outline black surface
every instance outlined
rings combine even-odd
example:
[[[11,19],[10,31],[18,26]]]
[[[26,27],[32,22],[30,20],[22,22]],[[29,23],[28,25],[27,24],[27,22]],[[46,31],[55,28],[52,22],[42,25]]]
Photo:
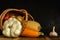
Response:
[[[42,27],[42,30],[40,30],[46,34],[44,35],[49,35],[49,32],[52,31],[52,26],[55,25],[56,27],[56,31],[60,36],[60,5],[59,1],[43,1],[33,0],[35,1],[29,0],[22,0],[18,1],[20,0],[16,0],[10,1],[12,0],[8,1],[10,0],[5,1],[7,0],[2,1],[4,0],[0,1],[0,13],[4,12],[2,11],[8,8],[13,8],[22,9],[23,8],[27,10],[34,18],[34,19],[40,23]]]

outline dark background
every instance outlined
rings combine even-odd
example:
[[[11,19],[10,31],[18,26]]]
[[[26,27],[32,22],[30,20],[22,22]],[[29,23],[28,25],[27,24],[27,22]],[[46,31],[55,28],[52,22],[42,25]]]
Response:
[[[56,32],[60,35],[60,29],[59,31],[60,27],[60,5],[59,1],[45,1],[31,0],[22,0],[18,1],[20,0],[12,0],[14,1],[9,0],[11,1],[7,0],[2,1],[4,0],[0,1],[0,15],[5,9],[10,8],[15,8],[20,9],[24,8],[25,9],[34,17],[35,21],[38,21],[41,25],[42,27],[41,31],[45,33],[45,35],[49,35],[49,32],[52,31],[52,28],[54,24],[56,28]]]

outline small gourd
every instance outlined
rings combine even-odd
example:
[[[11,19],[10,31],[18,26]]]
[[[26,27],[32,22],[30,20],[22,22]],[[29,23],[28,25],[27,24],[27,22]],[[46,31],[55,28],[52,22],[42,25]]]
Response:
[[[51,34],[48,35],[53,36],[58,36],[57,32],[55,30],[55,26],[53,26],[53,31],[49,33]]]

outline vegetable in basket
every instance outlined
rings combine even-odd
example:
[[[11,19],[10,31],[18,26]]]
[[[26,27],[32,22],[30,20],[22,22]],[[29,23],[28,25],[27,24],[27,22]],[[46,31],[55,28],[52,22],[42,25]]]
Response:
[[[15,18],[10,18],[4,22],[3,27],[3,35],[7,36],[8,37],[16,37],[20,36],[22,30],[22,26],[20,22],[21,21],[19,21]]]

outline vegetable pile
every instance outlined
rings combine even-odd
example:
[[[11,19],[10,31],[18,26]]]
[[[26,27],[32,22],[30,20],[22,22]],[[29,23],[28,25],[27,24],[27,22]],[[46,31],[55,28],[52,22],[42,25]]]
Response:
[[[28,20],[28,16],[29,14],[26,16],[21,16],[18,12],[17,14],[18,11],[14,13],[9,13],[9,12],[5,14],[4,18],[3,16],[2,28],[2,32],[4,36],[11,37],[17,37],[21,36],[30,37],[39,37],[40,35],[44,35],[44,33],[40,32],[41,28],[42,28],[40,24],[41,23],[39,23],[36,21],[32,20]],[[23,9],[24,10],[21,10],[22,13],[20,14],[24,13],[27,13],[27,11]],[[2,15],[0,18],[1,20]],[[31,14],[30,16],[32,17]],[[26,19],[24,18],[27,17]],[[9,10],[10,10],[10,9],[9,8]],[[16,14],[15,15],[15,13],[16,13]]]

